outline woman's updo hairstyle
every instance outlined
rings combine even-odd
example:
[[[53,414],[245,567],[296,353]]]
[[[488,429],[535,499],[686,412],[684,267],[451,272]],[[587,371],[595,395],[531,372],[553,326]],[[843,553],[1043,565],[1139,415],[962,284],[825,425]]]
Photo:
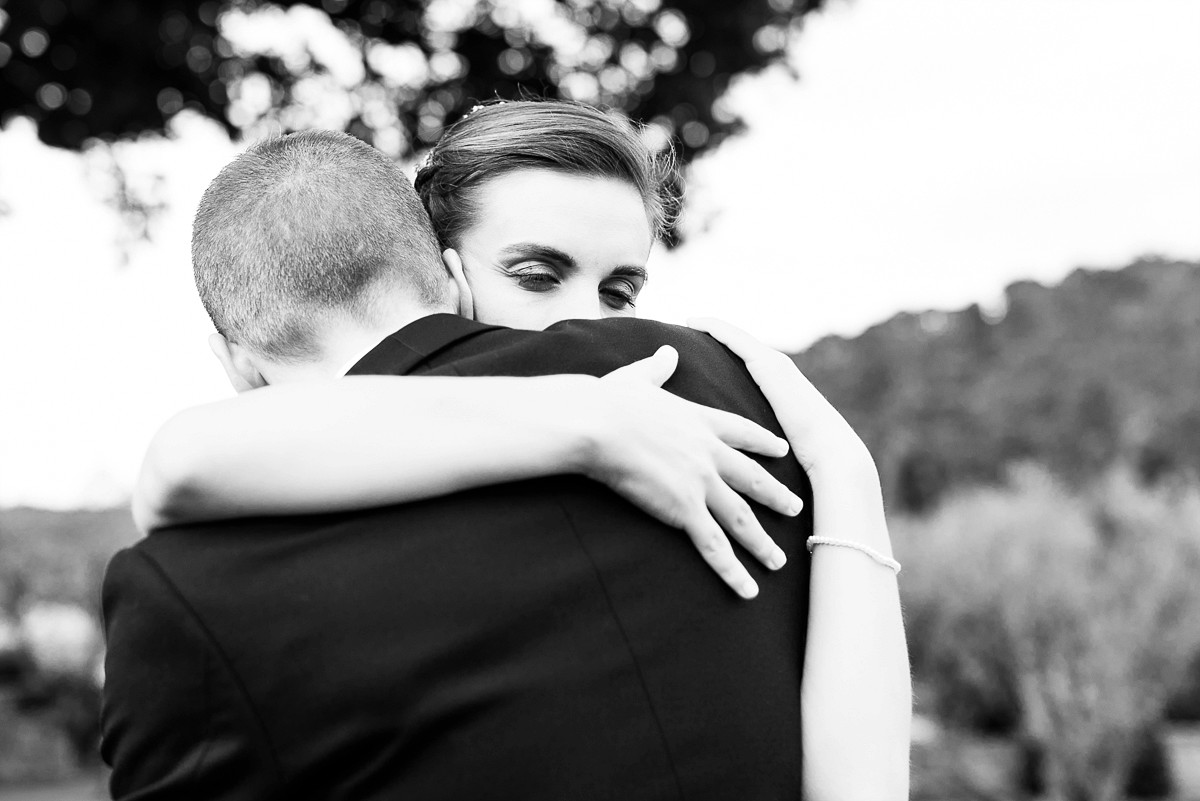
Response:
[[[579,176],[617,179],[634,187],[642,198],[654,238],[659,239],[670,225],[677,205],[674,154],[669,148],[656,154],[644,142],[639,128],[627,118],[574,101],[494,101],[478,107],[449,127],[431,151],[416,174],[415,187],[430,217],[442,247],[458,247],[463,234],[479,219],[478,190],[485,182],[507,173],[527,169],[549,170]]]

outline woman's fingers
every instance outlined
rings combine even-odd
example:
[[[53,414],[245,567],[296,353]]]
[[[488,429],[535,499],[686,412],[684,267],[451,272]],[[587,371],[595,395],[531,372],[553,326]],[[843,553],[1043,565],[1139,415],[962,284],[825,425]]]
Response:
[[[668,525],[682,529],[707,563],[728,586],[744,598],[754,598],[759,588],[733,550],[729,538],[738,536],[732,531],[726,532],[714,518],[709,508],[711,491],[698,491],[698,484],[667,482],[656,488],[639,481],[632,486],[614,487],[621,494],[648,513]],[[743,535],[753,541],[753,532]],[[713,486],[721,482],[714,477]]]
[[[777,415],[783,423],[782,412],[794,418],[810,404],[824,400],[790,358],[778,351],[762,343],[743,330],[717,318],[703,317],[688,319],[688,327],[708,333],[740,357],[753,377],[772,404]]]
[[[743,330],[718,318],[690,318],[687,323],[694,329],[708,333],[740,357],[759,385],[769,396],[771,390],[780,391],[803,392],[807,394],[816,393],[815,389],[797,367],[790,357],[764,344]]]
[[[679,354],[674,347],[663,345],[653,355],[612,371],[604,376],[605,380],[648,383],[660,388],[673,374],[678,364]]]
[[[695,512],[685,523],[683,528],[703,558],[722,580],[743,598],[750,599],[755,597],[759,590],[757,584],[746,569],[737,558],[725,532],[708,511],[704,510]]]
[[[773,570],[782,567],[786,562],[785,554],[765,531],[747,502],[723,482],[716,482],[709,492],[708,505],[713,517],[725,531],[749,551],[763,564]]]
[[[786,563],[786,556],[765,531],[746,498],[784,515],[798,514],[803,501],[745,453],[774,457],[787,455],[789,443],[758,424],[739,415],[698,405],[661,391],[661,385],[673,374],[678,362],[678,352],[666,346],[652,356],[607,374],[603,381],[622,384],[660,387],[638,397],[638,409],[656,409],[657,422],[637,436],[605,440],[615,447],[615,456],[604,463],[609,466],[596,476],[660,520],[682,528],[711,568],[742,598],[755,598],[759,587],[739,559],[731,542],[736,541],[765,565],[774,570]],[[754,339],[729,327],[734,332],[729,335],[741,351],[754,355]],[[775,353],[761,345],[762,352]]]
[[[791,357],[762,343],[743,330],[716,318],[698,318],[688,321],[691,327],[708,333],[731,350],[743,360],[751,374],[769,396],[773,392],[788,392],[802,395],[805,403],[827,405],[827,401],[801,371]]]
[[[763,344],[741,329],[716,318],[696,318],[688,321],[694,329],[707,332],[743,359],[749,372],[769,402],[789,441],[794,457],[810,475],[819,463],[843,458],[846,453],[854,453],[861,448],[861,441],[841,416],[799,369],[791,358]]]
[[[688,318],[687,323],[690,328],[708,333],[735,353],[746,363],[762,358],[773,358],[778,352],[762,343],[743,330],[720,319],[708,317]]]
[[[719,462],[719,475],[729,488],[779,513],[790,516],[796,516],[803,508],[803,500],[774,477],[761,465],[738,451],[729,450]]]
[[[789,447],[787,440],[775,435],[762,426],[742,416],[689,401],[684,401],[690,405],[707,421],[713,432],[724,444],[739,450],[771,457],[781,457],[787,454]]]

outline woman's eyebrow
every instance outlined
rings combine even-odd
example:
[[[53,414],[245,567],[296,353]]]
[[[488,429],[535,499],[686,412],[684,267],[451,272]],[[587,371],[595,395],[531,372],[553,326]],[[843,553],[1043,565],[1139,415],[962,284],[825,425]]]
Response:
[[[505,259],[516,258],[520,259],[529,258],[537,258],[557,263],[565,268],[572,269],[577,268],[577,263],[570,255],[552,246],[531,242],[523,242],[505,246],[499,251],[499,255]]]
[[[644,267],[631,265],[623,265],[615,268],[612,274],[627,277],[635,277],[639,278],[644,282],[648,280],[648,272]]]

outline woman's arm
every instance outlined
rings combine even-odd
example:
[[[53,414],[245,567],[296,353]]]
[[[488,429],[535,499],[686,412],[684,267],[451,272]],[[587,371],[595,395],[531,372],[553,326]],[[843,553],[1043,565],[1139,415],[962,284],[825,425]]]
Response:
[[[908,799],[911,682],[896,574],[863,553],[842,547],[817,546],[812,555],[808,632],[802,687],[803,782],[805,798],[820,801],[848,799]],[[860,543],[889,558],[891,551],[877,470],[866,447],[844,419],[805,378],[790,359],[726,323],[706,318],[689,322],[692,327],[708,332],[740,356],[772,405],[796,456],[808,474],[814,490],[814,535]]]
[[[327,382],[267,387],[182,412],[163,425],[151,443],[134,493],[134,515],[143,531],[176,523],[256,515],[308,513],[375,506],[438,496],[473,487],[552,474],[580,473],[603,482],[657,518],[685,530],[714,570],[745,598],[757,593],[756,585],[734,553],[724,530],[769,566],[782,566],[783,555],[753,516],[746,517],[736,489],[783,513],[798,513],[800,500],[736,448],[773,456],[786,454],[786,443],[746,419],[686,403],[659,388],[674,370],[678,354],[669,348],[604,378],[570,375],[529,378],[464,378],[357,376]]]

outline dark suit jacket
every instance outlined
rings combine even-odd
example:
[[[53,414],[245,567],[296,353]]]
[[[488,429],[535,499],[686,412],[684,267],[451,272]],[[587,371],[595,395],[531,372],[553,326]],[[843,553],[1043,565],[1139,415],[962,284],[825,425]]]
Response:
[[[762,587],[758,599],[743,602],[708,569],[683,533],[659,524],[601,485],[575,475],[496,486],[417,503],[346,514],[248,520],[180,527],[155,533],[111,560],[102,599],[108,641],[102,747],[115,797],[189,799],[769,799],[798,798],[801,753],[799,689],[807,614],[809,510],[797,521],[757,508],[760,519],[791,559],[775,576],[739,551]],[[739,360],[706,335],[657,323],[627,319],[559,324],[546,333],[488,327],[449,315],[435,315],[413,323],[380,344],[352,372],[409,375],[534,375],[569,372],[602,374],[672,343],[683,357],[668,389],[699,402],[740,413],[779,431],[776,421]],[[763,462],[812,506],[807,482],[793,458]]]

